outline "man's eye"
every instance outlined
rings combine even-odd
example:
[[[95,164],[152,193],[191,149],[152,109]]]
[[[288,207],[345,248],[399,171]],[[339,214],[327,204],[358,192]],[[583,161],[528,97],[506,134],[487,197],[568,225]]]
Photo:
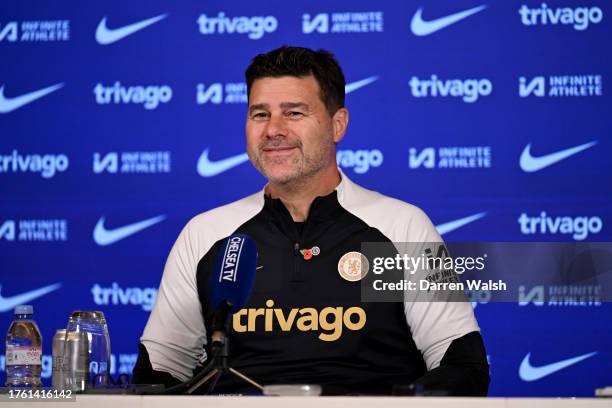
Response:
[[[301,112],[297,111],[289,111],[287,114],[287,116],[295,118],[300,117],[305,115]]]
[[[263,112],[258,112],[260,113],[255,113],[251,115],[251,119],[262,120],[268,117],[267,113]]]

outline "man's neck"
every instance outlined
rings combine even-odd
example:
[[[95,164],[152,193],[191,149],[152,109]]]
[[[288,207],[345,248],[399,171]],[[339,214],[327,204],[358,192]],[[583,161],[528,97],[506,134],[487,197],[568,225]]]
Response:
[[[297,222],[302,222],[307,219],[311,205],[316,197],[328,195],[337,187],[341,180],[340,174],[335,166],[324,170],[308,180],[300,181],[284,184],[268,184],[266,191],[271,197],[280,199],[291,215],[293,220]]]

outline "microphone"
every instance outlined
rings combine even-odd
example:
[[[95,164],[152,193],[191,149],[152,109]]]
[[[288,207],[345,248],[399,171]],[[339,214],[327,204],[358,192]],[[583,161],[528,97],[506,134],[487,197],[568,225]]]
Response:
[[[211,347],[212,355],[207,365],[192,379],[169,388],[152,394],[171,394],[177,392],[183,392],[186,388],[189,395],[204,383],[212,379],[211,391],[222,372],[230,371],[235,374],[236,370],[229,368],[227,362],[229,351],[227,335],[232,314],[244,307],[247,302],[254,283],[256,270],[257,254],[256,243],[246,234],[233,234],[220,245],[210,284],[209,301],[214,314],[211,338],[212,342]],[[260,385],[244,376],[236,374],[253,385],[262,389]]]
[[[211,338],[213,347],[221,345],[225,342],[225,338],[229,328],[231,315],[244,307],[247,302],[254,283],[256,270],[257,254],[256,243],[246,234],[233,234],[225,240],[219,249],[210,286],[210,302],[214,315]]]

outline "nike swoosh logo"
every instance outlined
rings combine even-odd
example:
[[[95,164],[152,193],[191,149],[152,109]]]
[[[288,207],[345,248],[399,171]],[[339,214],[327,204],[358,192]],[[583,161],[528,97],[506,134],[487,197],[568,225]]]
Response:
[[[60,288],[62,284],[58,283],[50,285],[29,291],[21,294],[8,297],[4,297],[0,294],[0,313],[8,311],[19,305],[26,304],[31,301],[35,299]],[[1,291],[1,284],[0,289]]]
[[[421,36],[426,36],[445,28],[483,10],[488,6],[482,5],[470,9],[459,12],[443,17],[428,21],[424,21],[422,18],[422,14],[423,8],[419,8],[412,18],[411,25],[411,30],[414,35]]]
[[[522,380],[528,382],[535,381],[545,377],[595,355],[598,352],[592,352],[583,355],[538,367],[532,366],[529,360],[531,352],[527,354],[522,361],[519,370],[519,375]]]
[[[483,217],[488,213],[482,212],[477,214],[476,214],[455,220],[441,224],[437,225],[436,228],[439,234],[442,235],[450,232],[466,225],[479,219]]]
[[[212,162],[209,158],[209,149],[205,149],[198,159],[197,168],[198,174],[203,177],[212,177],[224,172],[249,160],[247,153],[243,153],[220,160]]]
[[[520,158],[520,166],[523,171],[528,172],[536,172],[553,164],[567,158],[591,147],[597,143],[597,141],[591,142],[538,157],[532,156],[530,151],[531,147],[531,142],[526,146],[523,151]]]
[[[362,80],[353,82],[345,85],[345,94],[351,93],[352,92],[358,89],[370,84],[378,79],[378,76],[372,76]]]
[[[98,221],[94,229],[93,238],[96,243],[101,246],[106,246],[112,244],[128,237],[141,231],[162,221],[166,218],[165,215],[158,216],[134,223],[110,230],[106,229],[104,225],[105,217],[101,217]]]
[[[24,106],[57,90],[61,88],[66,84],[60,83],[55,85],[54,85],[19,96],[11,98],[5,97],[4,92],[4,83],[0,88],[0,113],[8,113]]]
[[[99,44],[104,45],[112,44],[153,24],[165,18],[168,14],[163,14],[118,28],[113,29],[109,29],[106,24],[107,18],[106,16],[101,20],[97,27],[95,35],[96,40]]]

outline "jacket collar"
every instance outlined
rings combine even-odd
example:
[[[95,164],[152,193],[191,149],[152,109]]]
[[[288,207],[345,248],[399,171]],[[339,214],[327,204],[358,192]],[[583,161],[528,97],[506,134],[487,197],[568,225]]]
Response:
[[[311,206],[307,220],[307,222],[314,221],[321,222],[331,220],[341,208],[338,198],[346,193],[346,191],[353,184],[339,167],[338,169],[341,177],[341,181],[331,193],[325,196],[320,196],[315,198]],[[261,192],[264,199],[264,210],[271,214],[275,214],[275,218],[280,215],[285,221],[292,220],[290,214],[280,199],[271,197],[265,194],[265,187]]]

